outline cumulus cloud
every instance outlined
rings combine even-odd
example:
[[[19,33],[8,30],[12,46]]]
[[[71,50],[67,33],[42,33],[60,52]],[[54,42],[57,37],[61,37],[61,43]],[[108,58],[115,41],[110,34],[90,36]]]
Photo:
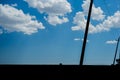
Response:
[[[84,31],[85,29],[87,20],[85,18],[85,14],[82,12],[77,12],[75,18],[74,16],[74,20],[73,23],[77,25],[75,26],[74,26],[71,28],[73,31],[80,30]],[[91,33],[95,32],[96,28],[90,23],[89,32]]]
[[[96,25],[94,25],[91,23],[90,22],[89,29],[89,33],[96,33],[100,32],[107,31],[111,30],[111,28],[120,28],[119,24],[120,26],[120,11],[117,11],[113,14],[115,15],[109,16],[105,19],[104,17],[105,17],[103,10],[99,7],[96,8],[94,4],[93,6],[92,10],[92,14],[91,19],[101,21],[102,19],[102,22]],[[84,31],[86,26],[86,21],[87,21],[86,17],[88,12],[88,9],[89,5],[87,4],[90,4],[90,0],[84,0],[84,1],[82,5],[83,11],[81,11],[77,12],[74,18],[73,19],[73,23],[76,25],[71,27],[73,28],[71,28],[73,31],[80,30]]]
[[[60,24],[70,21],[68,19],[64,17],[60,18],[58,16],[54,15],[49,15],[51,16],[46,17],[48,18],[44,17],[45,19],[46,20],[51,24],[55,26],[58,24]]]
[[[28,14],[23,14],[25,13],[21,10],[19,10],[11,6],[6,4],[7,5],[4,5],[0,4],[0,25],[3,29],[4,30],[8,32],[15,32],[13,31],[19,32],[23,32],[24,34],[28,34],[29,35],[33,33],[35,33],[39,30],[37,29],[45,29],[45,28],[42,23],[37,21],[35,16],[32,16]]]
[[[115,12],[113,16],[108,16],[106,20],[105,20],[101,23],[96,26],[97,31],[100,32],[104,31],[108,31],[112,28],[120,28],[119,24],[120,26],[120,11],[116,11],[118,12]]]
[[[85,29],[86,21],[85,17],[83,12],[79,12],[75,14],[77,15],[73,18],[74,20],[74,22],[73,23],[78,25],[73,27],[72,26],[72,30],[84,30]]]
[[[93,3],[92,10],[91,18],[94,20],[103,20],[105,16],[103,13],[103,11],[100,7],[96,7]],[[90,0],[84,0],[82,6],[83,12],[87,17],[88,13],[90,4]]]
[[[56,26],[54,25],[65,23],[69,21],[67,18],[68,17],[65,17],[66,14],[72,12],[70,3],[66,0],[23,0],[26,1],[29,5],[29,6],[37,9],[40,13],[44,13],[48,15],[45,17],[45,21],[46,19],[49,23],[50,24]]]
[[[107,43],[105,44],[116,44],[118,42],[115,40],[110,40],[105,42]]]

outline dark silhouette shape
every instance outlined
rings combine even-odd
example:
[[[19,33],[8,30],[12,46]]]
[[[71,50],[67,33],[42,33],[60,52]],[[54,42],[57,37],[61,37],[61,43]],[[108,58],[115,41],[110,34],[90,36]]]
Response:
[[[61,65],[62,65],[62,63],[58,64]]]
[[[85,31],[83,44],[82,49],[80,61],[80,65],[83,65],[84,56],[85,52],[85,50],[87,39],[88,32],[90,19],[92,10],[93,0],[91,0],[89,10],[87,22],[86,26],[86,30]]]
[[[117,64],[115,64],[120,66],[120,51],[119,53],[119,59],[116,59]]]
[[[118,59],[117,61],[116,58],[118,49],[120,38],[120,36],[117,41],[117,46],[116,47],[115,54],[113,62],[113,65],[115,65],[115,60],[119,63]]]

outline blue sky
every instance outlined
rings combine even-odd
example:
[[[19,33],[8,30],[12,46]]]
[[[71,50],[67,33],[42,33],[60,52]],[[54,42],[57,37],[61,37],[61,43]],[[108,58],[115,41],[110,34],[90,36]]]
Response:
[[[84,33],[87,17],[90,0],[0,0],[0,64],[57,64],[61,63],[66,64],[79,64],[80,57],[83,39]],[[84,65],[85,64],[90,65],[111,65],[114,57],[114,55],[116,44],[116,40],[120,35],[120,1],[118,0],[114,0],[114,4],[112,0],[94,0],[91,19],[87,44],[85,55]]]

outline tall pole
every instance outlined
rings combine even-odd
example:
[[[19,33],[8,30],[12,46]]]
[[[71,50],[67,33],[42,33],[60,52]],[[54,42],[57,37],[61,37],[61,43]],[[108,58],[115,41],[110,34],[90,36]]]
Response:
[[[85,31],[83,44],[82,49],[80,61],[80,65],[83,65],[84,56],[85,52],[85,50],[87,39],[88,32],[90,20],[92,10],[93,0],[91,0],[89,9],[87,22]]]
[[[119,44],[120,38],[120,36],[117,41],[117,46],[116,47],[115,54],[113,62],[113,66],[115,63],[116,57]]]
[[[119,51],[119,60],[120,58],[120,49]]]

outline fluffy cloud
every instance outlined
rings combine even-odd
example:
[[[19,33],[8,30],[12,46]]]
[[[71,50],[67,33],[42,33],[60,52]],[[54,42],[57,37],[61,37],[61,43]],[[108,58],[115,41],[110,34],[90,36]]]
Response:
[[[76,16],[74,17],[74,22],[72,23],[77,24],[77,26],[72,27],[72,30],[85,30],[85,25],[86,25],[86,19],[85,20],[84,13],[83,12],[78,12],[78,13],[76,13]],[[79,25],[79,26],[78,25]]]
[[[118,12],[114,12],[116,13],[112,16],[108,16],[106,20],[103,21],[103,23],[101,23],[96,26],[97,32],[108,31],[112,28],[120,28],[119,24],[120,26],[120,11],[116,11]]]
[[[94,20],[103,20],[105,16],[103,13],[103,10],[99,7],[95,7],[95,5],[93,4],[91,18]],[[83,12],[85,15],[86,17],[88,14],[90,4],[90,0],[84,0],[82,5],[83,11]]]
[[[118,42],[115,40],[109,40],[111,41],[106,41],[106,44],[116,44]]]
[[[71,12],[72,10],[71,11],[71,6],[67,0],[25,0],[29,5],[30,7],[37,8],[37,9],[40,13],[44,13],[48,15],[48,16],[44,18],[52,25],[55,25],[64,23],[69,21],[65,16],[66,14]]]
[[[108,16],[105,20],[104,18],[103,11],[100,7],[96,8],[94,4],[93,6],[91,19],[92,18],[94,20],[102,20],[102,23],[100,23],[95,26],[94,25],[90,23],[89,28],[89,33],[96,33],[106,31],[108,31],[112,28],[120,28],[119,24],[120,26],[120,11],[116,11],[113,16]],[[86,13],[88,13],[88,7],[90,6],[86,5],[90,3],[89,1],[91,0],[85,0],[82,5],[83,9],[83,13],[82,11],[77,12],[73,20],[73,23],[76,25],[71,27],[73,28],[70,28],[74,31],[76,30],[80,30],[84,31],[86,26],[86,20],[87,22],[86,17]]]
[[[71,28],[73,31],[80,30],[84,31],[85,30],[87,19],[86,21],[85,16],[83,12],[77,12],[75,18],[74,16],[74,20],[73,23],[77,25],[75,26],[74,26]],[[89,32],[90,33],[96,32],[96,28],[90,23]]]
[[[68,19],[64,17],[60,18],[58,16],[54,15],[49,15],[51,16],[46,17],[48,18],[44,17],[45,19],[46,20],[51,24],[55,26],[58,24],[60,24],[70,21]]]
[[[25,13],[21,10],[19,10],[11,6],[6,4],[7,5],[4,5],[0,4],[0,25],[5,31],[10,32],[15,32],[13,31],[19,32],[23,32],[24,34],[28,34],[29,35],[33,33],[35,33],[39,30],[37,29],[45,29],[45,28],[42,24],[42,23],[37,21],[35,17],[36,16],[31,16],[28,14],[23,14]]]

